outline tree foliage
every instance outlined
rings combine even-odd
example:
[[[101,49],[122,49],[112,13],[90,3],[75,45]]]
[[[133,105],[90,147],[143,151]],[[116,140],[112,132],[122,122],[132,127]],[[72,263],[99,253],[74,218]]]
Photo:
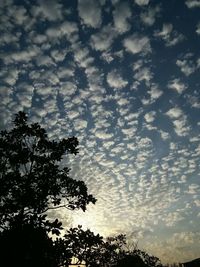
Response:
[[[0,135],[0,219],[1,227],[6,226],[11,217],[18,215],[25,216],[29,214],[41,214],[52,208],[65,207],[69,209],[82,209],[84,212],[88,203],[95,203],[96,199],[92,195],[88,194],[86,184],[82,181],[78,181],[69,177],[69,168],[60,166],[60,162],[66,153],[78,154],[78,140],[74,137],[63,139],[60,141],[49,140],[47,133],[38,123],[27,124],[27,115],[23,112],[19,112],[16,116],[14,122],[14,128],[9,131],[2,131]]]
[[[83,261],[88,267],[101,266],[112,266],[117,263],[118,260],[124,256],[123,247],[126,241],[124,235],[119,235],[114,237],[110,237],[105,239],[98,234],[96,234],[88,229],[84,230],[80,224],[78,227],[69,229],[64,236],[65,244],[66,249],[72,252],[73,256],[77,259],[77,264],[81,264]]]

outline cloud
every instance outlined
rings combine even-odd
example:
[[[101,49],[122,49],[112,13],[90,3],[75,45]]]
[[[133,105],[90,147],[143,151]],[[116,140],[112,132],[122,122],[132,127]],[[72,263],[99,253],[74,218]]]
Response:
[[[187,136],[189,134],[190,128],[191,127],[187,126],[187,120],[186,116],[184,116],[178,119],[179,120],[174,120],[173,123],[175,127],[175,131],[177,135],[182,136]]]
[[[58,38],[67,37],[68,39],[68,41],[72,41],[72,39],[73,35],[77,33],[78,29],[77,24],[74,22],[69,21],[65,21],[65,22],[56,27],[56,26],[48,28],[47,27],[46,33],[47,37],[51,40],[55,39],[57,41]]]
[[[74,52],[74,57],[76,61],[79,65],[80,67],[84,68],[88,68],[94,60],[94,58],[90,56],[89,49],[85,47],[81,47],[81,45],[79,46],[77,46]]]
[[[150,94],[151,100],[152,101],[153,101],[159,98],[163,93],[156,85],[152,85],[150,90],[148,92],[149,96]]]
[[[172,120],[173,126],[174,124],[174,129],[177,135],[180,136],[186,136],[188,135],[190,130],[190,126],[188,126],[187,118],[186,116],[180,108],[176,107],[174,108],[172,108],[166,112],[166,115],[169,116]]]
[[[47,55],[41,55],[40,57],[36,58],[36,65],[40,67],[42,66],[46,66],[49,67],[53,65],[55,65],[55,64],[52,59],[52,58]]]
[[[200,34],[200,22],[199,22],[196,27],[196,32],[199,36]]]
[[[164,218],[163,219],[166,225],[171,227],[175,225],[184,219],[184,217],[179,213],[181,212],[176,211],[174,212],[170,212],[172,213],[166,214],[168,215]]]
[[[56,1],[52,0],[45,1],[47,0],[41,0],[39,1],[38,2],[39,6],[35,6],[33,5],[31,9],[31,13],[33,16],[34,17],[41,17],[50,21],[52,21],[61,20],[63,17],[62,13],[63,7],[64,6]]]
[[[144,115],[144,117],[147,123],[150,123],[154,121],[155,119],[156,112],[155,111],[151,111],[147,113]]]
[[[186,4],[188,8],[193,8],[200,7],[200,0],[186,0],[185,4]]]
[[[97,130],[96,132],[95,130],[95,136],[98,138],[103,140],[110,139],[114,136],[113,135],[112,133],[108,133],[105,131],[101,130]]]
[[[178,231],[180,232],[175,232],[166,238],[162,240],[156,239],[158,240],[154,243],[153,244],[150,240],[147,245],[147,251],[149,251],[154,255],[160,255],[160,258],[162,258],[162,262],[165,263],[169,263],[173,264],[175,262],[187,262],[191,260],[191,259],[198,258],[199,254],[199,241],[200,235],[199,231],[192,231],[194,232],[186,231]],[[167,256],[171,254],[170,258]]]
[[[150,99],[144,99],[144,102],[142,103],[147,104],[151,104],[158,99],[163,95],[163,91],[161,91],[158,87],[158,85],[154,84],[152,84],[150,90],[149,90],[146,92],[150,95]]]
[[[0,111],[2,128],[9,121],[12,115],[23,108],[29,112],[32,121],[37,121],[47,128],[50,138],[56,139],[76,135],[80,143],[80,153],[74,158],[70,159],[71,177],[84,180],[88,187],[88,191],[98,198],[97,205],[89,207],[87,212],[73,215],[71,220],[75,225],[80,224],[104,235],[130,232],[133,228],[140,238],[141,246],[146,249],[149,240],[152,253],[160,258],[169,260],[166,251],[176,260],[186,256],[191,258],[199,253],[199,234],[189,232],[190,225],[195,228],[197,224],[186,223],[197,218],[199,203],[198,173],[200,150],[198,129],[199,125],[196,116],[200,107],[198,83],[183,79],[177,75],[169,76],[174,67],[182,69],[184,64],[199,70],[200,60],[191,45],[191,54],[184,55],[181,50],[178,59],[172,56],[178,53],[173,48],[169,50],[167,46],[175,44],[177,36],[175,18],[173,18],[174,24],[164,22],[160,12],[161,7],[152,6],[150,1],[137,1],[141,6],[131,6],[131,2],[114,0],[110,2],[105,0],[93,1],[93,5],[97,8],[97,18],[91,19],[94,14],[90,12],[82,18],[76,4],[67,4],[63,1],[54,1],[57,11],[38,2],[15,5],[10,0],[1,2],[5,8],[0,10],[1,46],[2,69],[0,76],[2,83],[0,87],[1,106]],[[161,34],[152,40],[146,33],[150,25],[153,31],[157,28],[156,23],[157,16],[162,26],[155,32]],[[172,65],[172,70],[165,72],[163,82],[163,68],[155,72],[162,62],[166,62],[166,58]],[[176,232],[178,222],[185,231],[168,238],[167,234]],[[62,217],[67,227],[67,212],[62,211]],[[157,51],[159,37],[164,42],[161,46],[161,50]],[[155,235],[158,225],[164,236]],[[158,250],[153,250],[156,246],[156,240],[160,240]],[[176,59],[186,63],[176,65]],[[90,1],[81,1],[82,6]],[[184,243],[188,250],[180,246]],[[152,51],[152,57],[146,55]],[[94,7],[86,5],[89,10]],[[173,89],[177,94],[168,91]],[[136,32],[132,36],[130,30]],[[57,2],[63,5],[57,7]],[[138,14],[134,8],[140,10]],[[175,48],[182,49],[182,45]],[[15,11],[18,16],[15,20]]]
[[[183,34],[176,32],[178,31],[173,30],[173,25],[169,23],[164,23],[161,31],[155,31],[154,34],[155,37],[158,37],[164,40],[167,47],[168,46],[173,46],[184,40],[184,38],[185,38]]]
[[[91,42],[90,42],[93,49],[101,51],[104,51],[111,48],[112,42],[113,44],[114,39],[117,35],[115,31],[111,25],[108,25],[104,27],[97,33],[92,35],[91,38]]]
[[[183,117],[183,112],[180,108],[176,107],[174,108],[172,108],[166,112],[166,115],[173,119],[176,119],[181,117],[182,115]]]
[[[37,46],[33,45],[34,46],[29,46],[29,47],[23,50],[18,51],[9,53],[8,54],[4,56],[4,63],[6,64],[17,63],[21,62],[28,63],[39,55],[40,55],[41,51],[40,50]]]
[[[135,3],[139,5],[139,6],[148,5],[149,1],[150,0],[135,0]]]
[[[132,53],[135,54],[142,52],[147,53],[151,52],[150,40],[149,39],[147,36],[145,36],[137,34],[133,34],[133,35],[128,37],[124,39],[123,44],[127,51]]]
[[[180,69],[186,76],[190,76],[194,71],[195,73],[196,67],[192,61],[187,59],[183,59],[183,60],[178,59],[176,62],[176,64]]]
[[[199,193],[200,186],[197,184],[190,184],[188,188],[188,194],[196,195],[200,194]]]
[[[9,15],[15,18],[15,23],[18,25],[22,25],[27,22],[29,18],[28,13],[26,8],[22,6],[12,5],[12,9],[10,9],[10,13]]]
[[[188,95],[187,94],[188,101],[191,105],[193,108],[200,108],[200,101],[198,96]]]
[[[95,1],[91,0],[79,0],[78,3],[78,9],[79,15],[82,20],[82,22],[86,25],[90,27],[96,28],[100,27],[101,23],[101,8],[98,0]]]
[[[170,81],[169,80],[168,87],[168,88],[172,89],[176,91],[177,91],[178,94],[180,94],[187,89],[187,86],[183,83],[181,82],[179,78],[176,78],[174,79]]]
[[[150,8],[146,11],[141,13],[140,18],[143,23],[148,26],[152,26],[155,23],[156,17],[160,12],[160,6],[156,6],[155,8]]]
[[[4,77],[4,82],[11,86],[14,86],[16,83],[18,79],[20,71],[19,70],[15,68],[11,68],[6,74],[5,79]]]
[[[150,81],[153,77],[153,75],[151,71],[148,67],[144,67],[142,68],[141,68],[134,74],[134,78],[139,81],[145,81],[148,86]]]
[[[114,25],[116,29],[119,33],[123,33],[129,30],[130,28],[130,23],[129,25],[128,20],[131,16],[131,10],[128,4],[124,2],[119,2],[115,7],[114,12],[113,10],[113,15]]]
[[[60,50],[56,49],[58,50],[54,49],[56,50],[51,50],[51,52],[50,52],[52,57],[55,61],[56,62],[62,62],[64,60],[67,53],[67,50],[63,49],[65,50]]]
[[[169,139],[170,136],[169,133],[166,132],[162,130],[159,130],[161,137],[164,141],[168,139]]]
[[[128,83],[128,81],[124,80],[118,71],[115,70],[111,71],[109,74],[108,72],[107,78],[107,82],[110,87],[120,89],[124,88]]]
[[[166,37],[170,35],[169,34],[172,32],[173,28],[173,25],[168,23],[169,24],[164,23],[166,24],[163,24],[162,30],[160,32],[156,32],[156,34],[154,35],[159,36],[163,38],[168,38]]]

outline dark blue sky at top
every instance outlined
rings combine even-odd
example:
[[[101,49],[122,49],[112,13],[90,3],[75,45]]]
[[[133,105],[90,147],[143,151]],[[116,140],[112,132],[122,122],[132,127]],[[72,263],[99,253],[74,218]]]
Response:
[[[25,110],[29,115],[31,120],[37,121],[46,127],[51,138],[60,138],[75,134],[80,140],[80,152],[77,157],[69,160],[72,168],[72,177],[85,180],[89,189],[98,199],[97,205],[88,208],[86,214],[60,214],[64,219],[71,215],[71,221],[106,235],[124,232],[129,236],[134,236],[144,248],[158,256],[164,261],[177,261],[188,260],[199,256],[200,244],[200,231],[198,222],[200,217],[200,183],[199,178],[200,134],[200,81],[199,77],[200,63],[200,0],[137,0],[123,1],[119,0],[39,1],[24,1],[6,0],[0,2],[0,106],[1,128],[7,127],[17,110]]]

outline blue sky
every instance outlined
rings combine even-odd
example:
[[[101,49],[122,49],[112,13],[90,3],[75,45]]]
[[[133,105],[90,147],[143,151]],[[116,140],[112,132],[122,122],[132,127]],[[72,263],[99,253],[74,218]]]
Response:
[[[33,121],[37,121],[47,128],[51,138],[56,139],[75,134],[80,140],[79,155],[68,160],[72,170],[72,177],[85,180],[90,192],[97,197],[98,201],[95,206],[90,206],[85,214],[78,212],[69,215],[65,210],[59,213],[67,227],[69,220],[73,225],[80,224],[105,236],[117,233],[126,233],[128,237],[138,240],[139,247],[161,258],[163,262],[186,261],[200,256],[200,179],[199,175],[200,141],[200,74],[200,0],[169,0],[165,1],[145,0],[122,1],[118,0],[96,0],[62,1],[51,0],[25,1],[4,0],[0,4],[0,67],[1,127],[6,127],[18,110],[25,110]]]

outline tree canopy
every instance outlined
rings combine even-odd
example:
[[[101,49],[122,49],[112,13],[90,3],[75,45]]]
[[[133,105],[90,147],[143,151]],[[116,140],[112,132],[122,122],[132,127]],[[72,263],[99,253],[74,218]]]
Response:
[[[5,227],[10,219],[17,215],[25,216],[29,214],[41,214],[52,208],[65,207],[72,210],[77,209],[81,209],[85,211],[87,204],[96,202],[96,200],[92,195],[88,194],[87,187],[83,181],[72,179],[69,175],[69,168],[65,166],[61,167],[59,163],[66,153],[78,154],[78,138],[72,137],[58,141],[50,140],[45,130],[38,123],[28,124],[27,122],[28,116],[23,112],[19,112],[14,119],[14,128],[9,131],[1,131],[0,136],[0,219],[1,227]]]

